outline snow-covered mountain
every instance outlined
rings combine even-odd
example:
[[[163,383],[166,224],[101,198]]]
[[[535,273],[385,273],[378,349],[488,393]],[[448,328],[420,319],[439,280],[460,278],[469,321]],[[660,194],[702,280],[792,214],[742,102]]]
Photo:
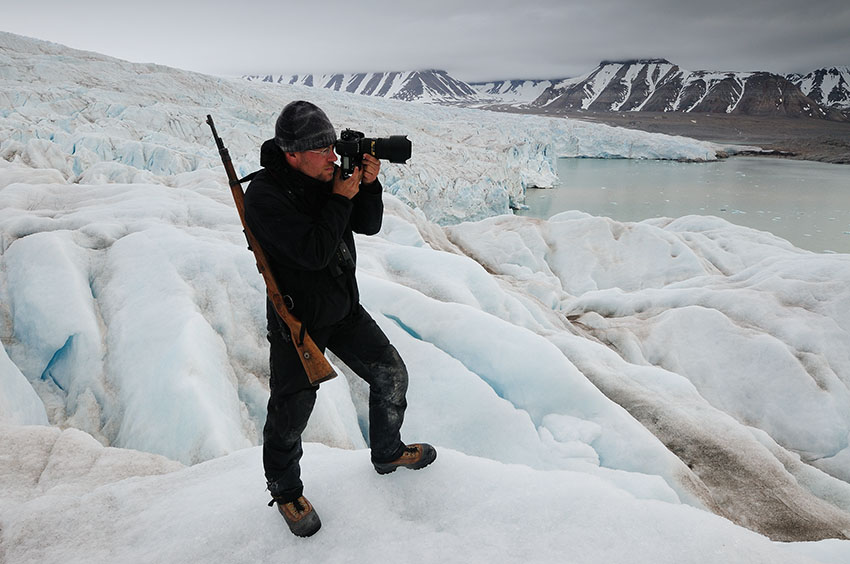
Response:
[[[477,100],[477,91],[465,83],[452,77],[442,70],[425,70],[421,71],[374,73],[283,75],[249,75],[242,77],[248,80],[314,87],[378,97],[408,101],[450,103],[459,102],[472,102]]]
[[[826,107],[833,107],[845,110],[850,110],[850,67],[844,66],[817,69],[805,75],[793,74],[786,77],[799,87],[804,94]]]
[[[756,115],[776,115],[826,117],[827,113],[816,101],[806,96],[799,87],[783,76],[767,72],[724,72],[684,70],[664,59],[648,59],[617,62],[606,61],[584,76],[564,80],[551,86],[532,102],[533,106],[552,112],[564,110],[690,112]]]
[[[547,89],[559,83],[565,79],[547,79],[545,80],[503,80],[486,82],[470,83],[469,85],[477,90],[483,101],[493,101],[498,103],[515,104],[529,103],[535,100]]]

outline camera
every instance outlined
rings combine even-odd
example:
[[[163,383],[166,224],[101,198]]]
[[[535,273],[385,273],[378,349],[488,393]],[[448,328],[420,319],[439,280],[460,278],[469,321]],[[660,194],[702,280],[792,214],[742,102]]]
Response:
[[[353,172],[355,168],[362,166],[362,154],[369,154],[378,159],[388,160],[393,163],[403,164],[411,155],[411,142],[406,135],[396,135],[385,138],[368,138],[361,132],[349,129],[345,129],[335,144],[335,150],[340,159],[340,165],[342,178],[348,178]]]

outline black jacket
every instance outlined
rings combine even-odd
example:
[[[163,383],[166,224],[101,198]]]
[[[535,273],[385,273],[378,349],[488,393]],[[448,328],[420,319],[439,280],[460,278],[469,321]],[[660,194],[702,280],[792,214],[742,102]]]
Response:
[[[244,198],[246,223],[268,257],[272,272],[282,293],[291,298],[292,313],[299,318],[308,330],[327,327],[343,319],[358,307],[359,295],[355,275],[356,254],[353,233],[374,234],[380,230],[383,215],[382,188],[378,180],[367,186],[361,184],[359,193],[351,199],[332,193],[332,182],[323,182],[309,177],[289,167],[282,152],[271,139],[261,146],[261,164],[263,168],[249,184]],[[277,328],[273,310],[269,307],[269,328]]]

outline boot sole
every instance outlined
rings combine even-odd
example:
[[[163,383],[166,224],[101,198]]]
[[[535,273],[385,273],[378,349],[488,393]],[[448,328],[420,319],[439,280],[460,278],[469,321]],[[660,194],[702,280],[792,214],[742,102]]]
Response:
[[[309,519],[310,523],[306,523],[301,527],[296,527],[290,526],[290,531],[296,536],[303,538],[310,537],[320,530],[321,526],[321,522],[316,516],[315,520]],[[303,524],[300,521],[298,525]]]

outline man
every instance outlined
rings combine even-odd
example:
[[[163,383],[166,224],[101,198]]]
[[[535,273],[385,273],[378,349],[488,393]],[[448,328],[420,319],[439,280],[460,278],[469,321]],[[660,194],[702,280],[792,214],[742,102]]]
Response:
[[[287,104],[276,121],[275,136],[261,146],[261,169],[245,193],[245,218],[248,226],[267,255],[272,272],[286,297],[287,306],[303,324],[321,351],[330,350],[370,385],[369,410],[369,434],[372,464],[383,475],[401,467],[420,469],[436,459],[436,450],[428,444],[405,445],[399,436],[406,407],[407,371],[395,348],[360,304],[355,274],[356,254],[353,232],[371,235],[380,231],[383,211],[382,187],[377,178],[381,162],[368,154],[348,179],[342,179],[333,149],[336,133],[325,113],[310,102],[298,101]],[[310,537],[322,525],[313,507],[303,495],[299,464],[302,454],[301,437],[315,403],[317,387],[310,385],[286,326],[268,302],[268,336],[270,343],[270,396],[264,432],[263,461],[269,491],[293,534]]]

